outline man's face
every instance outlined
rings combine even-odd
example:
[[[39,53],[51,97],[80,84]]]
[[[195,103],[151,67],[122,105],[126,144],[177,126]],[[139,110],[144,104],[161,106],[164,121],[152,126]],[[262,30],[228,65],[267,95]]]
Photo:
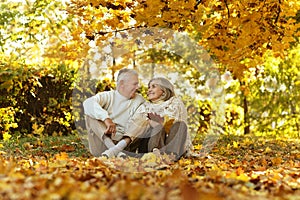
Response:
[[[123,80],[121,83],[120,89],[119,93],[128,98],[133,98],[135,96],[136,92],[139,87],[139,83],[138,78],[136,75],[131,75],[127,80]]]

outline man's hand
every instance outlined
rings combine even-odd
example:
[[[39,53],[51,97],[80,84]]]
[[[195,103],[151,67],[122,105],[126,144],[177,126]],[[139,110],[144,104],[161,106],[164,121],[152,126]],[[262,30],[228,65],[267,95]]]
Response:
[[[107,128],[104,132],[104,134],[106,134],[114,136],[116,133],[116,124],[109,118],[108,118],[104,120],[104,122]]]

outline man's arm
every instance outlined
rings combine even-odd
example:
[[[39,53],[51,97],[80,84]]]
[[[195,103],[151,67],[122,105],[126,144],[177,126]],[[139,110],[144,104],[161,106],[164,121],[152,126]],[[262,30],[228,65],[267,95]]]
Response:
[[[95,119],[103,121],[108,118],[109,118],[108,112],[107,110],[103,108],[103,105],[107,104],[108,102],[112,100],[112,99],[109,94],[110,93],[99,93],[87,99],[83,102],[84,114],[89,116]]]
[[[116,132],[116,125],[109,116],[108,113],[108,111],[104,108],[103,108],[105,104],[110,104],[112,100],[112,98],[109,93],[105,92],[101,93],[99,93],[87,99],[83,102],[84,112],[87,115],[93,118],[104,122],[107,128],[104,132],[104,134],[110,134],[114,135]]]

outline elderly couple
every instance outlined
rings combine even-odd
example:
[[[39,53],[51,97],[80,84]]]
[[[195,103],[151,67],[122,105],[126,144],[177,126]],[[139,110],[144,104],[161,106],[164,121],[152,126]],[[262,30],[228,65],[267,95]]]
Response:
[[[120,70],[117,79],[117,86],[115,91],[107,91],[101,92],[87,99],[83,102],[84,110],[86,117],[86,124],[88,135],[89,149],[92,155],[96,156],[117,157],[134,156],[138,157],[148,152],[156,151],[174,156],[175,160],[188,153],[192,147],[191,139],[188,133],[187,122],[187,112],[183,103],[174,93],[174,87],[167,79],[160,77],[154,78],[148,82],[147,101],[140,95],[135,93],[139,87],[138,74],[135,70],[125,68]]]

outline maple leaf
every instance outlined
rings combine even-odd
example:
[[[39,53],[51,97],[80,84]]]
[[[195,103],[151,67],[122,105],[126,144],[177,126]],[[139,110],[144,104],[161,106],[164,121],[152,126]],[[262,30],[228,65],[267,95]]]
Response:
[[[5,141],[9,141],[9,140],[12,136],[7,132],[6,131],[3,135],[3,140]]]
[[[55,159],[60,160],[68,160],[69,157],[67,153],[66,152],[62,152],[60,153],[55,155]]]
[[[165,129],[166,132],[169,133],[171,128],[173,124],[175,119],[171,118],[170,118],[167,116],[165,116],[164,120],[164,124],[163,125]]]

